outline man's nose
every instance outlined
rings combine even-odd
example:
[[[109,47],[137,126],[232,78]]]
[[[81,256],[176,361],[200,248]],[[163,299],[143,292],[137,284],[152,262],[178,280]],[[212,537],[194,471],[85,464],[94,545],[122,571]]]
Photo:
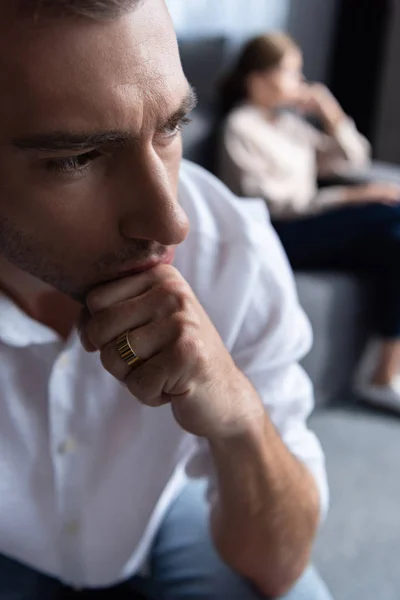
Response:
[[[177,245],[184,241],[189,231],[188,219],[178,201],[176,187],[176,175],[171,175],[167,167],[157,158],[146,159],[136,165],[135,171],[126,182],[124,194],[126,199],[120,220],[120,232],[123,237],[130,239],[140,239],[153,241],[165,246]]]

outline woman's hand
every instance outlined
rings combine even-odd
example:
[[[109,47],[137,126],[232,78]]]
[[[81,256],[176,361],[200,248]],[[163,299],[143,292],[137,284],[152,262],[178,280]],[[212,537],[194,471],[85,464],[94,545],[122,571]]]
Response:
[[[339,103],[327,87],[323,84],[317,83],[318,84],[304,85],[299,107],[306,112],[312,114],[321,120],[328,131],[333,133],[342,120],[347,118]]]
[[[396,205],[400,204],[400,186],[393,183],[370,183],[365,185],[359,185],[346,188],[345,197],[345,202],[353,204],[372,203],[379,203],[387,205]]]

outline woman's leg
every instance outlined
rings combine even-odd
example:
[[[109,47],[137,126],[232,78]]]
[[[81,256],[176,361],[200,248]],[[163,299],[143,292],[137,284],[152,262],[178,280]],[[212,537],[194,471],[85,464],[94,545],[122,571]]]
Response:
[[[368,273],[380,273],[382,265],[387,272],[397,266],[398,261],[395,255],[397,243],[397,228],[400,224],[400,207],[377,204],[340,207],[308,218],[274,222],[275,227],[294,269],[316,269],[337,268],[348,271],[358,270]],[[385,240],[385,247],[376,244]],[[388,232],[392,242],[387,241]]]
[[[39,573],[24,565],[9,558],[0,555],[0,600],[57,600],[59,594],[63,589],[63,587],[58,581]]]
[[[209,530],[209,507],[205,499],[206,486],[204,482],[190,482],[168,512],[156,538],[151,557],[151,576],[147,579],[136,578],[131,582],[132,588],[152,600],[267,600],[251,584],[227,567],[221,560],[214,549]],[[314,569],[310,568],[283,600],[332,600],[327,588]]]
[[[400,207],[395,207],[380,205],[366,205],[341,208],[302,220],[277,223],[276,228],[294,268],[307,269],[338,269],[346,271],[356,271],[374,276],[377,283],[378,309],[378,335],[381,341],[379,350],[375,350],[375,364],[370,370],[370,377],[374,385],[384,387],[390,385],[398,373],[400,364]]]

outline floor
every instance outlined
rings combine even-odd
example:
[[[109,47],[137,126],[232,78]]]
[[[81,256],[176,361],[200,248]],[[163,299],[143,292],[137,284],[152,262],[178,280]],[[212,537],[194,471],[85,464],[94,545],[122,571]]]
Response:
[[[331,590],[336,600],[400,600],[400,416],[367,409],[353,404],[344,405],[338,407],[318,410],[312,419],[311,425],[320,437],[326,453],[331,492],[331,508],[329,516],[321,532],[315,551],[315,561]]]

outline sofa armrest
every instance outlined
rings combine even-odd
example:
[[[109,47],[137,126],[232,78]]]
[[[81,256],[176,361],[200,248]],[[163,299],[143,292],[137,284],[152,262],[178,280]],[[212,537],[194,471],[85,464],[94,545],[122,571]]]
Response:
[[[356,170],[347,172],[340,175],[322,179],[321,184],[322,187],[328,185],[356,185],[362,183],[374,182],[381,181],[397,183],[400,185],[400,165],[374,161],[368,169],[356,171]]]

